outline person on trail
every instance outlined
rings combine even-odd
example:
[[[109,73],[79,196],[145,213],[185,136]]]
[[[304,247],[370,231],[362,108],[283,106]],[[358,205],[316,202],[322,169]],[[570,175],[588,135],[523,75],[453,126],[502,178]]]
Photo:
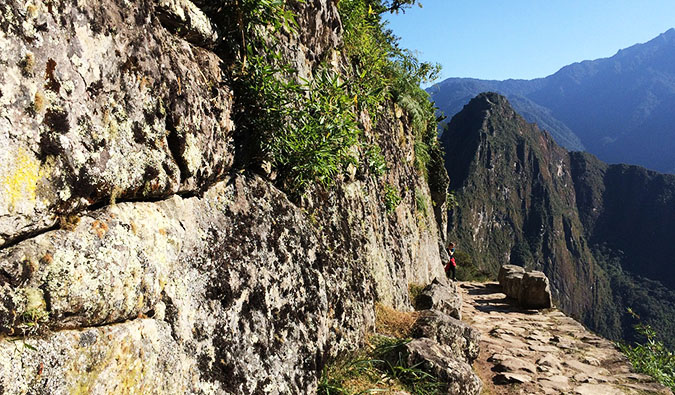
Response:
[[[455,251],[455,247],[454,243],[450,243],[447,249],[450,258],[445,267],[445,269],[446,277],[450,277],[450,271],[451,273],[453,282],[454,281],[456,281],[456,264],[454,256]]]

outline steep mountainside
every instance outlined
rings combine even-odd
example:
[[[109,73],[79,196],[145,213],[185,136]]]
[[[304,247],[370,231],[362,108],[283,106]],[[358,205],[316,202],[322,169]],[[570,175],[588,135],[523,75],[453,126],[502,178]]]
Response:
[[[339,353],[357,347],[374,325],[374,303],[409,311],[408,283],[427,283],[443,274],[439,253],[440,233],[432,205],[443,211],[447,178],[441,165],[415,160],[420,135],[408,110],[387,97],[376,103],[377,115],[342,89],[361,59],[345,55],[344,21],[334,1],[283,2],[251,1],[128,0],[27,2],[12,0],[0,2],[0,258],[0,394],[225,393],[312,393],[325,363]],[[443,193],[429,191],[433,181]],[[314,139],[298,133],[317,133]],[[427,125],[434,137],[436,125]]]
[[[534,102],[523,94],[521,90],[527,87],[530,81],[520,80],[494,81],[465,78],[450,78],[427,89],[438,107],[449,118],[460,111],[473,97],[482,92],[494,91],[504,95],[510,100],[514,108],[529,122],[535,123],[552,135],[559,144],[570,150],[580,151],[585,149],[579,137],[562,122],[554,117],[551,110]]]
[[[675,173],[675,114],[672,110],[675,105],[675,29],[671,29],[651,41],[622,50],[612,57],[572,64],[545,78],[529,80],[487,81],[455,78],[446,80],[430,88],[429,91],[439,107],[448,116],[454,115],[472,97],[481,92],[494,91],[506,95],[516,109],[530,122],[536,122],[555,137],[558,143],[572,150],[587,150],[606,162],[638,164],[662,172]]]
[[[451,120],[442,140],[446,153],[446,164],[458,205],[450,214],[448,236],[459,241],[459,249],[468,252],[481,267],[494,273],[501,264],[508,262],[544,271],[551,279],[554,295],[563,310],[579,318],[591,327],[612,338],[631,337],[631,320],[624,311],[630,306],[662,332],[663,337],[672,343],[675,332],[675,286],[673,282],[673,230],[667,226],[675,220],[675,176],[659,174],[634,166],[607,165],[588,154],[569,153],[554,142],[551,136],[528,123],[512,109],[504,97],[494,93],[478,95]]]

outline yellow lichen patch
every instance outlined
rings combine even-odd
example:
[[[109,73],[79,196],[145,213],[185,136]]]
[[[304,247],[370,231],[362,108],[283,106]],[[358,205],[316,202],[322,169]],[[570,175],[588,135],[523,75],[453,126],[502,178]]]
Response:
[[[20,64],[23,70],[22,70],[25,74],[29,74],[33,72],[35,65],[35,60],[34,56],[31,52],[27,52],[24,57]]]
[[[34,288],[26,288],[24,291],[24,296],[26,300],[26,311],[35,310],[42,310],[46,309],[46,305],[43,294],[42,290]]]
[[[41,113],[44,109],[46,105],[46,100],[44,95],[39,91],[37,91],[34,96],[33,109],[36,113]]]
[[[81,219],[78,215],[74,215],[73,214],[69,215],[65,215],[58,218],[59,226],[62,229],[70,231],[74,231],[77,227]]]
[[[136,326],[133,333],[124,331],[108,333],[107,341],[103,340],[102,345],[80,349],[81,357],[73,360],[68,373],[72,381],[68,393],[72,395],[92,394],[92,389],[103,386],[108,389],[108,393],[123,394],[143,394],[148,393],[144,371],[148,370],[152,374],[150,367],[146,366],[147,358],[143,358],[144,353],[141,344],[141,327]]]
[[[50,253],[46,253],[40,260],[40,262],[46,265],[51,264],[53,261],[53,257]]]
[[[34,203],[36,199],[36,192],[39,180],[43,177],[44,173],[40,166],[40,164],[33,156],[23,149],[20,148],[13,159],[10,163],[8,171],[4,175],[0,175],[1,185],[0,195],[7,204],[10,211],[14,211],[19,203],[24,202]]]
[[[92,223],[92,227],[95,232],[99,238],[100,239],[102,239],[108,231],[109,229],[108,225],[104,222],[97,220],[96,220]]]
[[[32,4],[28,4],[26,8],[27,16],[30,18],[36,18],[38,15],[38,7]]]

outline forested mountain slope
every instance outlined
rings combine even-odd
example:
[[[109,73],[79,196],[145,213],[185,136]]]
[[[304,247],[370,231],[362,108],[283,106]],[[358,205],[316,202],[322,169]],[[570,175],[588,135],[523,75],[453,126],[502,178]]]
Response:
[[[484,93],[475,98],[451,120],[442,140],[446,155],[446,165],[451,181],[450,186],[459,204],[450,213],[448,235],[459,242],[459,249],[468,252],[479,266],[495,274],[501,264],[508,262],[544,271],[551,280],[555,296],[562,309],[610,338],[631,337],[632,317],[625,312],[630,306],[645,320],[658,329],[661,336],[672,345],[675,337],[675,293],[673,255],[675,234],[669,225],[675,220],[675,176],[655,173],[636,166],[607,165],[589,154],[569,153],[555,143],[549,134],[528,123],[514,111],[504,97],[494,93]]]

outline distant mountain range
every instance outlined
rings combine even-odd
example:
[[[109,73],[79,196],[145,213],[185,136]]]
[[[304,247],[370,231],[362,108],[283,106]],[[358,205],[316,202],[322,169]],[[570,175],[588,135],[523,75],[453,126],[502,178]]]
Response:
[[[572,151],[587,151],[610,163],[627,163],[641,165],[660,172],[675,173],[675,29],[671,29],[648,42],[621,50],[613,57],[572,64],[545,78],[530,80],[517,80],[495,81],[464,78],[451,78],[432,86],[428,90],[437,106],[450,118],[480,92],[493,91],[505,95],[514,107],[527,121],[537,123],[539,127],[549,132],[559,144]]]
[[[544,271],[551,280],[552,289],[558,306],[593,329],[610,338],[632,340],[634,319],[625,309],[631,308],[647,323],[653,326],[668,345],[675,348],[675,242],[675,175],[657,173],[638,166],[606,164],[590,154],[567,151],[554,142],[553,138],[518,115],[503,96],[493,93],[482,93],[475,98],[453,117],[441,139],[446,153],[445,162],[457,205],[449,214],[448,238],[458,244],[458,250],[467,253],[481,270],[495,275],[502,264],[509,263]]]

